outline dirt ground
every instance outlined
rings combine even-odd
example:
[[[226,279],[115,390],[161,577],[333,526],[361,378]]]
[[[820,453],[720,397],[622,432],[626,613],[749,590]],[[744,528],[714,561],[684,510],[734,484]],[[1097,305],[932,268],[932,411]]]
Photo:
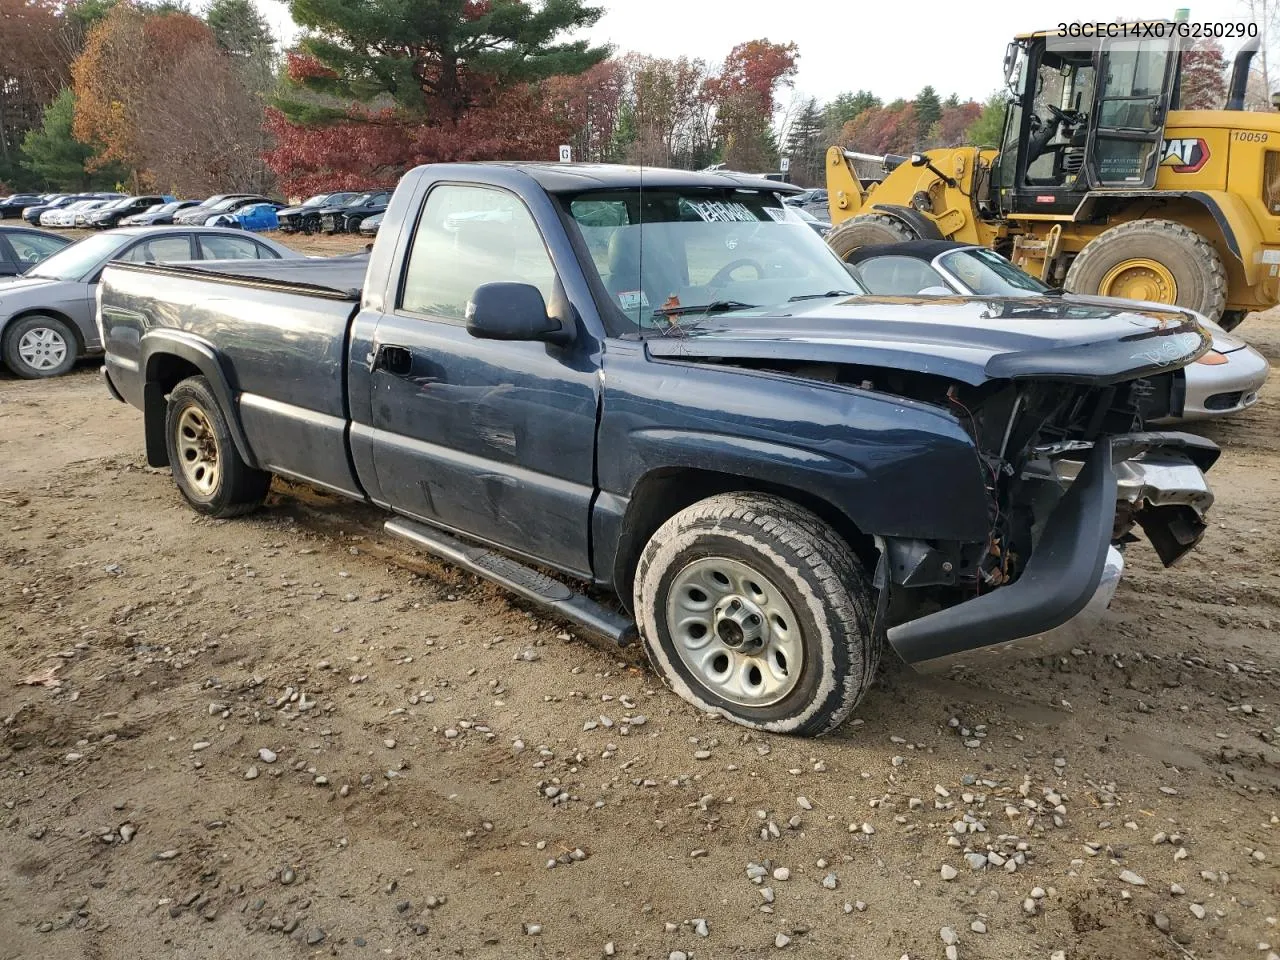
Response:
[[[1170,572],[1138,544],[1107,625],[1071,657],[1008,664],[964,679],[922,679],[889,662],[852,724],[822,741],[755,735],[696,713],[664,689],[632,651],[610,650],[381,534],[378,512],[278,484],[266,510],[232,522],[202,520],[183,505],[167,473],[144,466],[140,413],[109,398],[92,363],[57,381],[0,383],[0,958],[515,957],[687,957],[943,958],[953,932],[961,958],[1103,960],[1274,957],[1280,950],[1277,831],[1280,585],[1280,383],[1244,416],[1197,429],[1222,444],[1214,524],[1201,548]],[[1280,366],[1280,316],[1251,318],[1241,331]]]

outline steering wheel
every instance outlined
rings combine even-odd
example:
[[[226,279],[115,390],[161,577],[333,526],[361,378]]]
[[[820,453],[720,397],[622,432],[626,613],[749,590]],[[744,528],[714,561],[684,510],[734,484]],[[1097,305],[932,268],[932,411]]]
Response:
[[[729,282],[732,273],[739,268],[748,266],[753,268],[757,274],[757,279],[764,279],[765,271],[763,267],[758,261],[748,258],[740,258],[725,265],[717,271],[707,284],[708,289],[717,289]]]
[[[1070,126],[1074,126],[1081,122],[1082,117],[1078,111],[1064,111],[1052,105],[1046,105],[1046,109],[1050,112],[1056,122]]]

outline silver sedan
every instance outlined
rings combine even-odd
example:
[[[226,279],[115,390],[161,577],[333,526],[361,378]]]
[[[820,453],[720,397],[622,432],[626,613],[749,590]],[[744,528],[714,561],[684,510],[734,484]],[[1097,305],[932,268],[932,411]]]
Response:
[[[18,277],[0,280],[0,359],[17,376],[28,380],[66,374],[79,357],[100,353],[102,348],[95,317],[95,290],[104,266],[110,261],[149,262],[298,258],[302,255],[270,239],[248,235],[240,229],[164,227],[118,229],[88,237],[59,251]]]
[[[988,248],[953,241],[937,240],[913,240],[891,244],[880,244],[858,248],[847,258],[870,293],[885,295],[945,295],[1023,297],[1047,295],[1086,306],[1132,309],[1136,304],[1163,311],[1176,310],[1191,313],[1179,307],[1113,298],[1058,293]],[[1193,420],[1224,416],[1254,405],[1270,371],[1268,361],[1248,344],[1197,313],[1195,318],[1213,334],[1212,350],[1185,369],[1185,394],[1180,417],[1167,419]]]

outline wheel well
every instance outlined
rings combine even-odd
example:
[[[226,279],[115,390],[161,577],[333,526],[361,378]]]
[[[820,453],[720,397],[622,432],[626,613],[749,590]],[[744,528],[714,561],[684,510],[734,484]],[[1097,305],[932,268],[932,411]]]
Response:
[[[634,489],[622,526],[614,567],[613,581],[619,598],[630,609],[633,579],[640,555],[651,537],[665,521],[692,504],[717,494],[748,491],[780,496],[808,509],[830,525],[850,546],[867,569],[873,570],[878,558],[873,538],[859,529],[845,513],[829,503],[802,490],[737,475],[697,469],[671,468],[656,470],[644,476]]]
[[[190,377],[202,375],[202,371],[192,362],[171,354],[156,354],[149,359],[146,374],[147,382],[159,384],[164,394],[169,394],[178,383]]]
[[[77,356],[83,356],[86,350],[86,346],[78,324],[66,315],[58,311],[45,308],[34,308],[14,315],[5,323],[4,328],[0,328],[0,335],[11,324],[32,316],[45,316],[59,320],[70,329],[77,345]]]
[[[190,377],[202,375],[202,371],[193,363],[175,355],[162,353],[151,356],[146,366],[143,398],[144,428],[148,464],[153,467],[168,466],[167,442],[165,437],[166,407],[168,394],[181,382]]]

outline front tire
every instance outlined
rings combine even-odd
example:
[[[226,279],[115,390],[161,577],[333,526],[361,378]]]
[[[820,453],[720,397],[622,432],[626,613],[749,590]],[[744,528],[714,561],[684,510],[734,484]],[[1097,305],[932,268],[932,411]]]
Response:
[[[781,733],[816,736],[831,731],[848,718],[874,679],[881,639],[873,634],[873,589],[863,569],[847,543],[830,526],[809,511],[777,496],[737,493],[706,498],[673,516],[653,535],[640,557],[634,587],[634,607],[650,661],[679,696],[699,708],[750,728]]]
[[[272,474],[251,467],[241,458],[235,446],[227,420],[206,378],[198,376],[181,381],[168,396],[165,431],[168,456],[175,482],[183,496],[196,511],[217,518],[233,517],[254,510],[264,501]]]
[[[78,353],[78,341],[69,326],[58,318],[44,315],[26,316],[8,325],[3,336],[2,352],[5,365],[17,376],[23,379],[40,379],[63,375],[73,367]]]
[[[1072,262],[1064,284],[1068,292],[1161,302],[1193,309],[1216,321],[1223,315],[1226,300],[1227,280],[1220,254],[1204,236],[1177,222],[1158,219],[1143,219],[1122,223],[1105,231],[1088,243]]]
[[[832,229],[825,240],[842,260],[847,261],[849,255],[863,246],[908,241],[916,238],[915,233],[899,221],[885,214],[863,214],[849,219]]]

